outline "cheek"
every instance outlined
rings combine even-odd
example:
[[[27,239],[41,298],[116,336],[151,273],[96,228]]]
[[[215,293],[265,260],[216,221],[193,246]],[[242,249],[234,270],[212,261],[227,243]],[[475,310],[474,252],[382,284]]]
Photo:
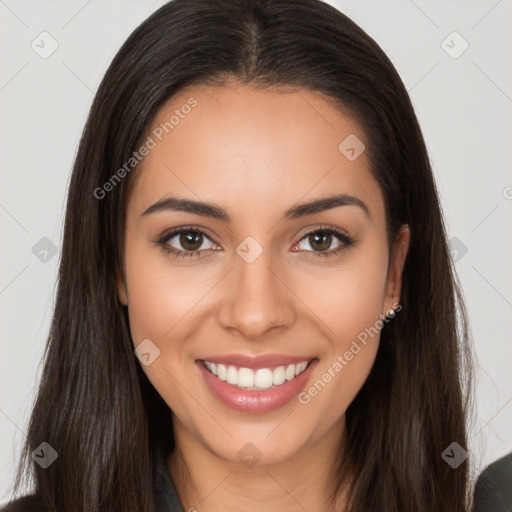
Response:
[[[150,251],[134,247],[125,257],[128,294],[128,306],[130,329],[133,344],[135,348],[144,340],[149,339],[159,349],[159,354],[150,365],[141,364],[142,369],[152,384],[172,410],[180,410],[186,419],[188,413],[187,394],[183,392],[181,383],[185,383],[190,380],[195,369],[191,362],[190,349],[190,340],[194,338],[199,325],[194,316],[200,308],[197,308],[198,303],[205,294],[205,283],[200,270],[171,268],[165,258]]]
[[[182,322],[204,294],[206,285],[200,271],[202,270],[172,267],[165,257],[164,253],[135,245],[126,254],[126,267],[130,324],[133,341],[136,346],[142,339],[149,338],[158,343],[161,349],[165,347],[165,341],[176,337],[175,332],[190,322]]]
[[[148,339],[157,347],[153,349],[158,355],[150,365],[141,364],[141,367],[160,394],[172,397],[178,394],[171,392],[177,384],[173,377],[180,381],[184,379],[184,363],[188,355],[187,341],[192,337],[197,324],[188,320],[201,295],[201,279],[191,279],[190,273],[171,268],[163,254],[135,243],[131,247],[128,242],[125,256],[125,262],[128,296],[128,307],[130,330],[134,347]]]
[[[340,350],[361,332],[373,325],[380,317],[383,305],[387,273],[387,254],[384,249],[377,247],[375,249],[355,251],[342,260],[339,265],[333,265],[329,267],[311,266],[307,272],[302,272],[301,277],[296,279],[298,295],[305,298],[308,306],[318,318],[317,324],[323,323],[325,327],[324,331],[334,347]]]
[[[302,280],[302,291],[298,292],[300,296],[308,297],[308,304],[318,318],[316,324],[324,326],[323,331],[330,344],[321,355],[315,381],[299,399],[300,403],[308,406],[310,412],[316,408],[333,420],[343,414],[367,379],[373,365],[379,344],[380,332],[385,323],[381,319],[387,268],[387,253],[379,251],[368,251],[369,256],[355,255],[353,259],[348,258],[340,266],[308,272],[307,280]]]

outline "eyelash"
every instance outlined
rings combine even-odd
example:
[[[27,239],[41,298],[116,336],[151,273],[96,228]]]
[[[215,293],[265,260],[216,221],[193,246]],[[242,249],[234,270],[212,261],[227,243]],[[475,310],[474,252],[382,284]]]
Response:
[[[167,245],[168,241],[178,235],[186,233],[200,233],[212,242],[216,243],[211,238],[204,230],[198,227],[190,226],[186,226],[161,235],[162,236],[154,243],[163,249],[166,253],[170,254],[174,257],[184,259],[189,259],[198,257],[201,251],[185,251],[172,248]],[[346,249],[350,247],[354,244],[354,239],[349,236],[343,231],[336,228],[324,226],[319,226],[312,230],[305,233],[296,245],[309,236],[318,232],[330,235],[334,235],[341,243],[339,247],[333,250],[325,251],[303,251],[307,253],[315,253],[311,256],[302,256],[305,257],[332,257],[336,256]]]

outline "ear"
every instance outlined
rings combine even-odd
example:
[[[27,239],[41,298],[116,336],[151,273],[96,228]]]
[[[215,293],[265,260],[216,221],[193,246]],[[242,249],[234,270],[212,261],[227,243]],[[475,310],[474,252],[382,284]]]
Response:
[[[124,276],[122,274],[119,270],[120,269],[116,269],[116,282],[119,300],[122,305],[126,306],[128,303],[128,294]]]
[[[400,228],[394,240],[391,253],[391,257],[389,265],[383,305],[384,309],[381,313],[385,316],[388,315],[390,310],[395,310],[400,300],[402,283],[402,278],[403,270],[410,243],[410,230],[408,225],[404,224]]]

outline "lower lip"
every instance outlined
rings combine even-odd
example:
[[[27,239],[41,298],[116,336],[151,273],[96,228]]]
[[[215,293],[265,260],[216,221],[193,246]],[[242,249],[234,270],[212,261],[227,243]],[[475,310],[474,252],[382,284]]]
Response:
[[[208,371],[201,360],[197,362],[208,387],[220,402],[232,409],[243,412],[254,413],[263,413],[275,410],[283,406],[296,396],[305,385],[318,360],[315,359],[310,362],[305,370],[291,381],[286,381],[282,384],[273,388],[266,390],[259,391],[253,390],[245,390],[221,380]]]

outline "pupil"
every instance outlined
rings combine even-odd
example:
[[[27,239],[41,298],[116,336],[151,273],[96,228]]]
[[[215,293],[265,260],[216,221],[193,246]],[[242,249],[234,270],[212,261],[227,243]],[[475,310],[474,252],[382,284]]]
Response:
[[[180,242],[182,246],[185,250],[192,251],[197,250],[202,244],[202,234],[198,232],[188,232],[180,234]]]
[[[309,240],[311,245],[315,250],[315,245],[317,245],[318,250],[325,250],[330,248],[332,236],[330,233],[322,232],[318,232],[310,235]]]

